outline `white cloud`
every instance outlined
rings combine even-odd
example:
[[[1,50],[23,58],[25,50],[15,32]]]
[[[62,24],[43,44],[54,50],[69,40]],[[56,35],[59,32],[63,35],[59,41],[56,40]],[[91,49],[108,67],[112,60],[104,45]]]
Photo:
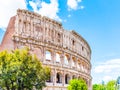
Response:
[[[51,18],[56,20],[61,21],[60,17],[56,14],[60,11],[59,10],[58,0],[51,0],[51,2],[49,3],[36,1],[36,2],[31,1],[29,2],[35,12],[39,13],[44,16],[47,16]],[[40,7],[40,9],[37,8]],[[38,7],[38,5],[39,5],[39,6]]]
[[[109,81],[114,79],[110,76],[104,76],[103,79],[104,82],[108,82]]]
[[[98,62],[100,63],[94,67],[92,71],[93,81],[93,83],[101,83],[102,80],[106,83],[111,80],[116,80],[117,78],[120,74],[120,59],[110,59],[112,60],[107,60],[102,62]]]
[[[64,21],[63,19],[63,22],[67,22],[66,18]]]
[[[85,7],[84,6],[80,6],[80,9],[84,9]]]
[[[14,16],[15,14],[16,16],[16,11],[18,8],[25,9],[26,7],[25,1],[23,0],[0,0],[0,27],[7,27],[10,17]]]
[[[69,10],[74,9],[72,10],[83,9],[83,5],[82,8],[80,5],[80,8],[78,4],[83,1],[81,0],[67,0],[67,3]]]
[[[69,17],[71,17],[70,13],[68,16]]]
[[[96,73],[109,73],[114,71],[114,72],[118,70],[120,70],[120,59],[112,59],[114,60],[109,60],[105,62],[100,64],[101,65],[96,66],[94,70]]]

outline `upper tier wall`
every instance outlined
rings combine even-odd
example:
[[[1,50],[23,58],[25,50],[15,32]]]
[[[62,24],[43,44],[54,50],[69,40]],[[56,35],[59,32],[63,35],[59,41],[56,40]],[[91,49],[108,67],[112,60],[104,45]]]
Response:
[[[90,47],[86,41],[86,40],[83,39],[79,34],[74,31],[68,31],[63,29],[65,28],[63,28],[61,23],[54,20],[46,17],[44,16],[42,16],[36,13],[25,10],[22,10],[18,9],[16,17],[15,26],[15,34],[13,35],[22,37],[27,38],[33,38],[34,40],[38,40],[38,41],[49,44],[53,44],[53,46],[58,46],[64,48],[65,48],[78,54],[85,58],[89,61],[91,58],[91,51]]]

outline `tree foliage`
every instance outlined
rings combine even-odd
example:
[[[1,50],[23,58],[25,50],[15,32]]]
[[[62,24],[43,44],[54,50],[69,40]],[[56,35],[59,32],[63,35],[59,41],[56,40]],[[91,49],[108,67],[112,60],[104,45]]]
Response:
[[[18,49],[10,52],[6,51],[4,51],[0,52],[0,87],[4,90],[32,90],[33,88],[37,90],[41,90],[45,85],[45,81],[49,78],[50,73],[50,69],[47,67],[43,67],[40,62],[35,55],[33,55],[29,53],[29,49],[24,49],[20,50]]]
[[[92,90],[106,90],[104,85],[100,84],[94,84],[92,88],[94,89]]]
[[[88,90],[87,87],[87,86],[84,80],[82,79],[73,79],[69,81],[71,82],[70,83],[68,87],[68,90]]]
[[[109,81],[107,84],[104,85],[102,84],[94,84],[93,86],[93,90],[115,90],[116,81],[114,80]]]
[[[106,86],[107,90],[115,90],[116,81],[114,80],[112,80],[108,82]]]

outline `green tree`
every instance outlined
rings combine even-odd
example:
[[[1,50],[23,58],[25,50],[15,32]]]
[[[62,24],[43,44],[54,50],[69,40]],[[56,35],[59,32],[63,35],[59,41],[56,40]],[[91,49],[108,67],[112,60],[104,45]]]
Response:
[[[92,90],[99,90],[99,85],[98,84],[94,84],[92,87]]]
[[[92,88],[92,90],[106,90],[104,85],[100,84],[94,84]]]
[[[87,86],[84,80],[82,79],[73,79],[69,81],[71,82],[70,83],[68,87],[68,90],[88,90],[87,87]]]
[[[29,51],[30,53],[29,49],[25,48],[27,49],[23,49],[21,50],[17,49],[13,51],[9,52],[5,51],[0,52],[0,87],[4,90],[32,90],[33,88],[37,90],[42,90],[42,89],[45,85],[45,81],[49,78],[50,72],[50,68],[46,67],[43,67],[40,62],[35,55],[30,54]]]
[[[106,86],[106,90],[115,90],[116,81],[114,80],[112,80],[108,82]]]

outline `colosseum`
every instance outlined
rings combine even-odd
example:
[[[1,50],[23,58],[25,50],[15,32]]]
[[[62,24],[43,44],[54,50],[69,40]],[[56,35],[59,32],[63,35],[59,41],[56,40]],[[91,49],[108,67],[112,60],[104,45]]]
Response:
[[[91,65],[90,61],[91,57],[91,51],[90,47],[84,38],[83,38],[77,33],[73,30],[68,30],[68,31],[63,28],[61,23],[44,16],[42,16],[36,13],[28,11],[29,10],[18,9],[17,11],[17,15],[13,16],[10,20],[6,31],[4,36],[0,47],[0,51],[5,49],[9,50],[13,50],[17,48],[22,48],[25,46],[29,47],[31,52],[37,55],[38,59],[39,58],[43,65],[46,65],[50,67],[51,69],[51,75],[50,79],[46,82],[47,87],[43,89],[46,90],[67,90],[68,83],[70,79],[77,78],[81,78],[85,80],[87,85],[88,85],[88,90],[92,90],[92,84],[91,69]]]

